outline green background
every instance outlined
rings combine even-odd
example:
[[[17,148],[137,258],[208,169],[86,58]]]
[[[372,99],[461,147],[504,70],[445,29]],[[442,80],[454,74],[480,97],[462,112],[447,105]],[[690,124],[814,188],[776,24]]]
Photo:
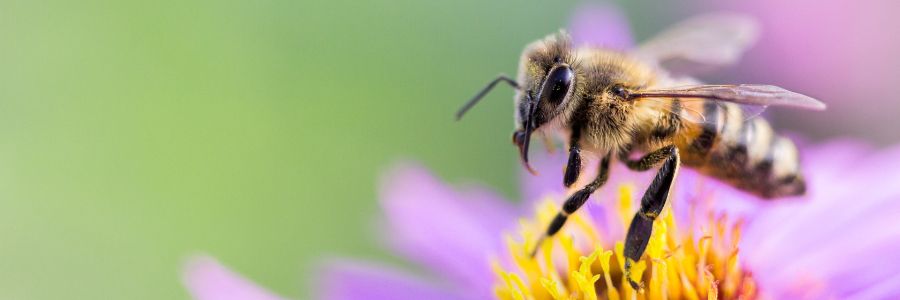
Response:
[[[512,129],[511,90],[501,90],[490,96],[461,124],[451,121],[455,109],[498,72],[514,73],[519,52],[526,43],[564,27],[577,3],[541,1],[321,1],[0,1],[0,299],[183,299],[188,297],[180,283],[179,267],[190,254],[207,253],[277,293],[297,299],[311,296],[307,282],[318,258],[340,256],[387,259],[370,226],[379,215],[375,193],[378,174],[401,159],[417,159],[451,182],[480,181],[515,199],[515,176],[519,170],[509,138]],[[652,32],[679,16],[679,12],[643,2],[626,6],[640,33]]]

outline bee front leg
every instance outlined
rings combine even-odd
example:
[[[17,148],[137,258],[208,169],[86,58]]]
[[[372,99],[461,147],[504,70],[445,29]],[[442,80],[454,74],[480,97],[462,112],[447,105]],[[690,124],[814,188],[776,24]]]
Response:
[[[550,223],[545,233],[536,243],[534,248],[531,253],[532,258],[535,255],[541,244],[547,237],[551,237],[561,230],[570,215],[578,210],[587,200],[592,193],[605,184],[609,177],[610,154],[607,154],[602,160],[599,166],[599,171],[597,177],[590,183],[570,196],[563,204],[561,210]]]
[[[631,277],[630,270],[633,264],[641,258],[651,237],[653,222],[659,215],[662,211],[668,198],[671,187],[676,177],[680,163],[680,157],[677,148],[671,147],[667,147],[656,151],[653,153],[659,152],[665,149],[670,149],[670,153],[661,167],[653,181],[643,195],[639,211],[635,215],[629,227],[626,238],[624,249],[624,255],[626,258],[624,275],[633,288],[637,290],[641,288],[640,284],[634,281]],[[644,156],[646,158],[654,153]]]

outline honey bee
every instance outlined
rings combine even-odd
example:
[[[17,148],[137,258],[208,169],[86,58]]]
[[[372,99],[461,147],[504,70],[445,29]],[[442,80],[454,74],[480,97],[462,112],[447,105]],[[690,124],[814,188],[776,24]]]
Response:
[[[583,166],[583,156],[594,155],[600,160],[598,175],[590,182],[571,193],[536,245],[562,228],[569,215],[576,212],[592,194],[608,180],[610,163],[615,160],[623,163],[632,170],[645,171],[659,166],[658,173],[642,197],[641,204],[629,227],[625,244],[625,276],[636,290],[641,286],[629,274],[631,265],[642,256],[652,232],[653,221],[662,211],[681,164],[745,191],[767,199],[804,194],[805,183],[799,167],[798,150],[792,141],[775,133],[767,121],[754,117],[766,106],[786,106],[815,110],[825,110],[825,104],[813,98],[770,85],[746,84],[726,84],[706,85],[688,76],[695,72],[730,64],[755,40],[757,30],[754,22],[742,16],[718,14],[698,17],[676,25],[633,50],[626,52],[592,46],[575,47],[565,32],[553,34],[526,47],[522,53],[516,80],[500,74],[457,112],[458,120],[499,82],[507,83],[515,89],[515,130],[513,139],[525,168],[535,174],[528,162],[528,152],[531,136],[536,133],[558,137],[568,145],[568,162],[565,169],[563,184],[569,188],[576,182]],[[632,160],[634,154],[643,155]]]

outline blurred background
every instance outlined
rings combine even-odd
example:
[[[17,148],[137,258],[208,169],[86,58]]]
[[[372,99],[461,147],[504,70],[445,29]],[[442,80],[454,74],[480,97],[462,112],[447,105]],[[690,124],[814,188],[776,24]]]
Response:
[[[512,128],[511,90],[496,90],[462,122],[452,122],[453,111],[498,72],[513,74],[523,45],[565,26],[583,1],[297,1],[275,0],[237,1],[4,1],[0,2],[0,299],[187,299],[178,274],[185,257],[206,252],[277,293],[294,298],[309,298],[313,266],[323,257],[348,256],[390,260],[371,228],[379,213],[375,194],[378,174],[396,160],[419,160],[450,182],[483,182],[514,200],[519,165],[509,138]],[[897,1],[869,1],[848,6],[842,1],[756,1],[743,3],[699,0],[675,3],[643,0],[618,3],[638,41],[681,19],[704,11],[743,11],[757,16],[764,25],[761,42],[740,66],[704,77],[711,82],[771,83],[815,96],[831,105],[827,113],[772,112],[776,124],[814,140],[850,136],[883,146],[899,141],[900,48]]]

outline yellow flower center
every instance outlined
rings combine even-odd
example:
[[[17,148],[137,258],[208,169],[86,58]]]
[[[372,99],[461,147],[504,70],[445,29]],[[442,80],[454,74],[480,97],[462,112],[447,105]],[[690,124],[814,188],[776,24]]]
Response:
[[[632,278],[643,283],[644,288],[638,291],[633,290],[623,276],[624,257],[622,240],[614,242],[603,235],[590,218],[583,217],[583,212],[572,215],[565,229],[553,237],[544,241],[535,257],[529,256],[529,251],[559,208],[558,204],[548,199],[538,206],[535,220],[521,219],[520,240],[506,235],[506,242],[511,264],[506,268],[498,260],[493,264],[496,275],[495,294],[500,299],[739,299],[752,299],[757,297],[757,289],[751,274],[739,266],[737,243],[740,236],[741,222],[729,222],[725,216],[716,217],[711,213],[702,217],[691,216],[689,224],[698,224],[702,228],[700,236],[695,235],[690,228],[680,230],[668,206],[655,222],[652,235],[643,258],[632,267]],[[634,194],[632,186],[624,185],[620,187],[616,210],[621,219],[622,238],[634,214]]]

